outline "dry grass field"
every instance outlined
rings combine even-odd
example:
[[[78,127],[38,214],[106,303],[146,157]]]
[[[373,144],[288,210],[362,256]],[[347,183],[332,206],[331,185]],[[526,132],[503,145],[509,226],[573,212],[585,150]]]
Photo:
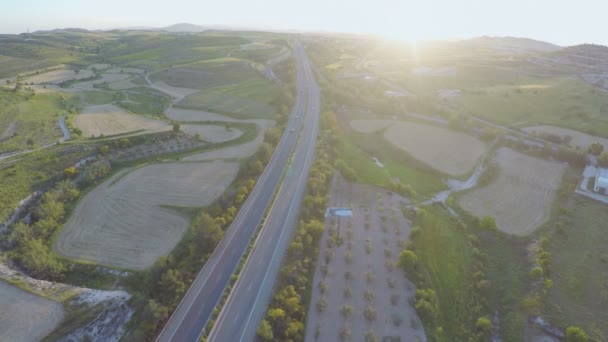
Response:
[[[359,132],[370,133],[387,127],[384,135],[385,139],[394,145],[405,151],[415,158],[427,164],[435,169],[453,176],[463,175],[470,171],[484,154],[487,147],[482,141],[466,134],[435,126],[403,121],[377,120],[355,120],[351,122],[351,127]]]
[[[356,131],[362,133],[371,133],[376,132],[385,128],[392,124],[394,124],[398,121],[390,120],[382,120],[352,120],[350,123],[351,127]]]
[[[140,270],[150,267],[158,257],[168,254],[181,239],[189,223],[189,219],[175,210],[162,207],[164,205],[190,207],[201,207],[211,203],[222,194],[235,178],[238,171],[238,163],[217,161],[201,163],[168,163],[148,165],[130,172],[126,171],[118,174],[100,185],[84,197],[78,205],[55,241],[55,249],[60,255],[77,260],[92,262],[115,267]]]
[[[572,138],[570,145],[579,147],[583,149],[587,149],[592,143],[599,143],[603,144],[605,150],[608,150],[608,139],[591,135],[578,131],[570,129],[560,127],[545,125],[539,126],[534,126],[523,128],[524,131],[530,133],[536,132],[537,134],[546,133],[562,136],[562,137],[569,136]]]
[[[462,208],[478,216],[490,216],[495,217],[498,229],[507,233],[517,235],[527,235],[544,223],[549,218],[551,206],[565,169],[565,164],[548,161],[525,155],[507,148],[501,148],[496,152],[495,160],[499,167],[497,178],[487,186],[476,189],[463,195],[458,202]]]
[[[36,84],[50,83],[51,84],[58,84],[69,80],[73,80],[89,78],[93,76],[93,72],[90,70],[81,70],[77,73],[73,70],[55,70],[49,72],[43,73],[26,78],[25,82],[29,83],[32,82]]]
[[[224,126],[212,125],[181,125],[181,130],[185,133],[192,136],[199,135],[201,140],[207,142],[216,143],[223,142],[235,139],[242,135],[244,133],[240,130],[232,128],[228,129]]]
[[[168,130],[172,128],[165,122],[130,113],[120,108],[110,104],[103,105],[87,106],[74,120],[76,127],[80,129],[85,137],[98,136],[102,134],[107,136],[112,135],[121,134],[138,130],[144,130],[148,132],[155,132]]]
[[[421,322],[409,301],[415,294],[415,286],[404,276],[404,272],[395,265],[410,233],[411,223],[402,216],[401,211],[403,204],[410,203],[407,199],[372,186],[348,183],[341,177],[335,177],[330,198],[330,206],[349,206],[353,208],[353,218],[343,218],[340,224],[340,234],[344,242],[340,245],[335,244],[335,237],[338,232],[335,225],[328,220],[322,240],[314,278],[306,327],[305,341],[379,341],[386,336],[399,336],[402,341],[426,341],[425,332]],[[324,308],[319,308],[324,302]]]
[[[0,341],[38,341],[53,331],[63,318],[64,312],[62,304],[30,293],[2,281],[0,281],[0,319]]]
[[[178,99],[181,99],[191,94],[199,92],[201,90],[196,89],[176,87],[169,85],[164,82],[160,81],[155,81],[149,86],[167,94]]]
[[[106,73],[102,74],[100,79],[89,81],[75,83],[72,87],[73,88],[81,90],[94,90],[96,85],[103,84],[101,83],[106,83],[110,84],[114,82],[118,82],[123,81],[131,77],[131,75],[127,74],[112,74]]]

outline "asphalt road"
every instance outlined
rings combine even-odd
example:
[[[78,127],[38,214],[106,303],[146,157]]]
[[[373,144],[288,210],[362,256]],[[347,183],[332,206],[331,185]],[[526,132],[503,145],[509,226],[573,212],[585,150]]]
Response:
[[[297,142],[298,132],[302,124],[311,86],[309,83],[310,73],[308,61],[304,59],[303,49],[297,44],[296,48],[297,72],[297,87],[298,91],[293,109],[285,131],[271,159],[256,185],[212,255],[195,279],[175,311],[158,337],[157,341],[180,341],[191,342],[198,341],[211,315],[214,308],[219,301],[253,235],[260,223],[284,172],[291,154]]]
[[[302,128],[300,141],[297,145],[294,157],[266,222],[241,274],[219,316],[209,336],[208,341],[230,341],[234,342],[254,340],[259,323],[263,317],[272,294],[273,286],[278,275],[284,254],[289,244],[290,238],[298,223],[298,216],[307,185],[308,173],[314,160],[315,147],[319,118],[320,92],[314,78],[313,71],[303,49],[297,46],[294,50],[298,64],[305,65],[304,75],[306,82],[304,93],[307,97],[307,102],[304,127]]]

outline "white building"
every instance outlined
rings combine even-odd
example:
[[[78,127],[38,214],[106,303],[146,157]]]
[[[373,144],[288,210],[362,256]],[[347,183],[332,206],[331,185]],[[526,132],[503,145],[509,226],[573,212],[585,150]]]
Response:
[[[608,189],[608,169],[598,167],[597,170],[595,181],[594,190],[596,192],[600,192],[600,188],[607,189]]]

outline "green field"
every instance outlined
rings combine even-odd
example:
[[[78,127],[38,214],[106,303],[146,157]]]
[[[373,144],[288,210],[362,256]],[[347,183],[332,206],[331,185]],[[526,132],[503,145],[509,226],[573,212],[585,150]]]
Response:
[[[206,90],[188,96],[176,104],[176,107],[204,110],[223,114],[240,118],[273,118],[278,109],[275,105],[279,98],[280,90],[277,86],[270,82],[262,79],[253,79],[233,85],[229,85]]]
[[[62,133],[58,125],[58,120],[65,111],[64,97],[66,101],[77,96],[56,93],[40,94],[32,95],[26,91],[16,93],[9,91],[4,91],[0,90],[0,135],[5,135],[4,140],[0,141],[0,152],[16,149],[24,149],[28,147],[28,141],[33,142],[34,146],[51,143],[62,137]]]
[[[486,275],[490,285],[487,289],[488,306],[490,312],[497,310],[500,315],[500,331],[503,341],[523,341],[527,315],[521,304],[528,290],[528,277],[529,263],[527,259],[527,240],[507,235],[497,231],[479,231],[479,248],[486,258]]]
[[[81,96],[83,100],[86,104],[93,105],[98,105],[107,104],[113,102],[114,97],[115,93],[110,91],[99,91],[96,90],[92,91],[88,91],[82,94]]]
[[[55,176],[63,174],[64,168],[73,165],[85,156],[89,155],[91,151],[86,151],[81,147],[76,147],[65,145],[59,145],[14,158],[20,160],[14,162],[8,161],[4,161],[0,166],[0,189],[2,190],[0,198],[0,222],[4,222],[17,206],[19,202],[35,191],[43,189],[56,181]]]
[[[548,296],[544,311],[554,324],[561,326],[576,325],[582,328],[597,341],[604,341],[608,340],[608,279],[608,228],[606,224],[608,220],[608,212],[606,204],[573,195],[570,201],[571,214],[566,221],[558,225],[550,240],[548,249],[551,254],[551,275],[554,285]]]
[[[260,79],[263,77],[259,73],[250,66],[250,62],[242,59],[232,58],[218,58],[181,65],[152,74],[151,79],[155,81],[162,81],[172,86],[178,87],[198,89],[206,89],[221,86],[230,85],[254,79]]]
[[[144,87],[137,87],[129,90],[129,91],[122,91],[121,101],[118,102],[119,105],[127,110],[136,114],[151,115],[162,117],[164,117],[164,110],[169,106],[171,99],[168,95],[152,88]]]
[[[462,98],[460,102],[465,110],[479,117],[501,124],[520,127],[538,124],[551,124],[582,131],[593,135],[608,136],[608,95],[573,77],[557,77],[553,78],[524,79],[512,84],[502,84],[464,89]]]
[[[398,178],[401,183],[408,184],[418,193],[421,198],[432,195],[445,188],[444,184],[432,173],[412,167],[409,163],[405,162],[400,158],[395,158],[395,155],[390,156],[390,152],[381,148],[377,149],[373,146],[367,145],[365,150],[351,140],[344,139],[340,141],[337,147],[339,158],[343,160],[354,170],[357,177],[357,181],[382,187],[387,187]],[[366,150],[375,152],[373,155],[385,166],[382,168],[378,166]],[[376,141],[376,145],[389,145],[382,141]]]
[[[432,207],[417,214],[413,224],[421,228],[420,235],[414,238],[414,250],[418,257],[419,268],[421,279],[418,289],[423,288],[433,288],[437,295],[439,310],[436,320],[435,327],[443,327],[443,334],[438,334],[438,341],[454,341],[467,340],[475,319],[473,312],[477,300],[472,283],[473,269],[472,247],[463,229],[448,214],[437,207]],[[434,331],[429,331],[427,324],[427,335],[432,335]]]

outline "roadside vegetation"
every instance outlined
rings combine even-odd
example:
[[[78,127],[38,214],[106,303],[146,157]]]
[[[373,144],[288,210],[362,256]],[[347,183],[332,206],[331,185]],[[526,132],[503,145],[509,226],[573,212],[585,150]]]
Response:
[[[301,210],[299,224],[290,244],[274,288],[274,294],[267,310],[265,319],[261,321],[258,331],[258,336],[265,341],[303,341],[305,329],[306,315],[310,301],[311,288],[319,249],[319,243],[324,230],[324,214],[327,203],[329,186],[334,170],[332,163],[336,153],[333,147],[337,137],[335,133],[336,127],[329,113],[322,113],[320,133],[317,144],[316,159],[310,171],[306,193]]]

